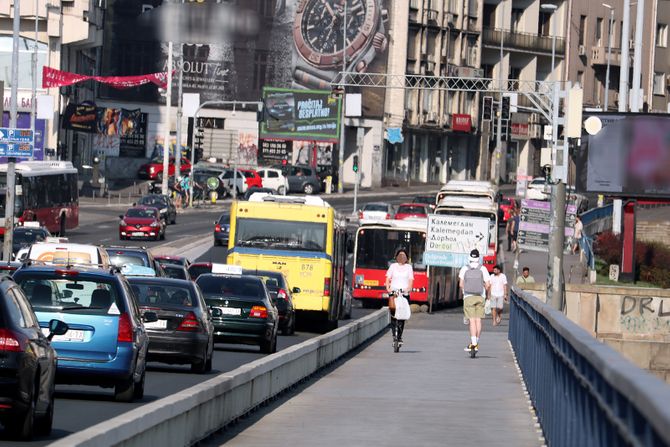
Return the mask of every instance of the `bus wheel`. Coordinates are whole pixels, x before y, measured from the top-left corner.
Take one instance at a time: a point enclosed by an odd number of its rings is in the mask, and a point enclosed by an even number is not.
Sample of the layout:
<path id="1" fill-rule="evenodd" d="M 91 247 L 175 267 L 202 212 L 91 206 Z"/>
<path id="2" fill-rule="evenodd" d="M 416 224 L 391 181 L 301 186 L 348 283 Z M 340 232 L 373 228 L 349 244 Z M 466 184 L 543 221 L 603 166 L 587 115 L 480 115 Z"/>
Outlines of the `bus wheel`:
<path id="1" fill-rule="evenodd" d="M 62 214 L 60 220 L 60 224 L 59 235 L 60 237 L 64 237 L 66 234 L 66 218 L 65 214 Z"/>

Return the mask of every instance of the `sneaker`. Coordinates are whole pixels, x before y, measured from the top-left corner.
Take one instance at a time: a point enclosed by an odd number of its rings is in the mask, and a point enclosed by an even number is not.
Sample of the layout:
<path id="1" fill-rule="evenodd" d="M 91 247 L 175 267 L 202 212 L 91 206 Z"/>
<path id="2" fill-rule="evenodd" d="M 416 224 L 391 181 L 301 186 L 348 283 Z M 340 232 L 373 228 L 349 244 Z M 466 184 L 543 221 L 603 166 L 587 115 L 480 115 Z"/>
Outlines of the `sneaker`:
<path id="1" fill-rule="evenodd" d="M 469 323 L 469 319 L 467 317 L 463 317 L 463 323 L 464 325 L 468 325 Z"/>
<path id="2" fill-rule="evenodd" d="M 402 346 L 403 345 L 403 341 L 401 338 L 399 341 L 398 339 L 399 346 Z"/>
<path id="3" fill-rule="evenodd" d="M 466 345 L 468 346 L 464 348 L 465 353 L 466 352 L 470 352 L 473 348 L 473 347 L 477 345 L 474 345 L 470 343 L 470 344 Z"/>
<path id="4" fill-rule="evenodd" d="M 472 347 L 474 347 L 474 351 L 477 352 L 478 352 L 478 346 L 480 345 L 476 344 Z"/>

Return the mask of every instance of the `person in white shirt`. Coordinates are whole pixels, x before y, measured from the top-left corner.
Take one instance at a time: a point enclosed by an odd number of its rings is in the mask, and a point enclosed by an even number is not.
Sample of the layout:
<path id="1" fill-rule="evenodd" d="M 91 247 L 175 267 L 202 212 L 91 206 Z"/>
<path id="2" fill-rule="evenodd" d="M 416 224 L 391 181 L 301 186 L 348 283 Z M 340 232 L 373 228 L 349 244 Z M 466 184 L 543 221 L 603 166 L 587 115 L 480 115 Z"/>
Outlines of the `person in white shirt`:
<path id="1" fill-rule="evenodd" d="M 408 253 L 403 247 L 396 251 L 395 256 L 396 262 L 392 264 L 387 271 L 385 284 L 387 292 L 390 294 L 395 291 L 402 290 L 405 297 L 409 300 L 409 293 L 412 288 L 414 278 L 412 266 L 408 262 Z M 391 311 L 391 328 L 394 341 L 397 339 L 402 346 L 402 337 L 405 321 L 394 318 L 394 311 Z"/>
<path id="2" fill-rule="evenodd" d="M 459 272 L 459 284 L 460 288 L 463 293 L 463 307 L 465 319 L 468 320 L 471 342 L 465 349 L 465 351 L 478 350 L 482 327 L 481 319 L 485 317 L 484 310 L 484 301 L 490 290 L 489 274 L 486 268 L 480 264 L 480 255 L 479 250 L 475 249 L 470 252 L 467 265 L 463 266 Z"/>
<path id="3" fill-rule="evenodd" d="M 490 276 L 490 297 L 493 323 L 493 327 L 499 325 L 502 319 L 504 302 L 508 302 L 508 285 L 506 275 L 502 273 L 500 265 L 496 265 L 493 270 L 493 275 Z"/>

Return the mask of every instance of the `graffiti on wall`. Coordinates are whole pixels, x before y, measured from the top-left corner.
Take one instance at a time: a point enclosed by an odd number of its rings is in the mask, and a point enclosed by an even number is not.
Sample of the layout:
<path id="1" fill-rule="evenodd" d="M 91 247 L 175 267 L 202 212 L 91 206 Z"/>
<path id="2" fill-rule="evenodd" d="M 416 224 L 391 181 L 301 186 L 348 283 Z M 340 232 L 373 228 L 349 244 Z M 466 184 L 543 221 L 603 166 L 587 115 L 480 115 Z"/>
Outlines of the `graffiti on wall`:
<path id="1" fill-rule="evenodd" d="M 621 302 L 620 321 L 621 329 L 626 332 L 641 334 L 646 333 L 670 333 L 670 298 L 646 297 L 638 297 L 624 296 Z"/>

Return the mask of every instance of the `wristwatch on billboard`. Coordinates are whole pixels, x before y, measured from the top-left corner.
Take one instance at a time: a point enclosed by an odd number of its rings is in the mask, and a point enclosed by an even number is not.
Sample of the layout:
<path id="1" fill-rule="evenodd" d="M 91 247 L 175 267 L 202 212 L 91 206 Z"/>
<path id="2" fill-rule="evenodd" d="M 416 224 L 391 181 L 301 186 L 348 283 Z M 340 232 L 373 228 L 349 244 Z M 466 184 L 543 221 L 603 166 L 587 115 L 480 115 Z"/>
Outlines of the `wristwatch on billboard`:
<path id="1" fill-rule="evenodd" d="M 342 48 L 344 20 L 345 16 L 344 1 L 347 1 L 346 14 L 346 72 L 364 72 L 378 54 L 386 50 L 388 40 L 385 33 L 384 23 L 387 19 L 388 13 L 381 5 L 383 0 L 346 0 L 333 4 L 328 0 L 300 0 L 296 12 L 293 28 L 295 63 L 293 71 L 294 86 L 302 88 L 331 89 L 331 83 L 343 69 L 343 57 L 345 53 Z"/>

